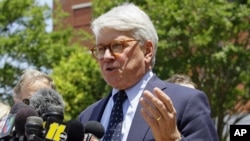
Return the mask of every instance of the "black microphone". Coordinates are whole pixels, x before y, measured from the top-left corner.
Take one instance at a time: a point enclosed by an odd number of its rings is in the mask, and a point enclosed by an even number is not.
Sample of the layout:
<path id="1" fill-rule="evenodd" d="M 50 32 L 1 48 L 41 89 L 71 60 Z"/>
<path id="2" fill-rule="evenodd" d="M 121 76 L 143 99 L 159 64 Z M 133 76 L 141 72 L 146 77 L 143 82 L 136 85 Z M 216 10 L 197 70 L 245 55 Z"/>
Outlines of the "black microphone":
<path id="1" fill-rule="evenodd" d="M 89 122 L 85 123 L 84 128 L 85 126 L 85 141 L 87 141 L 96 140 L 96 141 L 102 138 L 104 134 L 105 130 L 102 124 L 96 121 L 87 121 Z"/>
<path id="2" fill-rule="evenodd" d="M 65 123 L 60 120 L 53 119 L 53 120 L 46 121 L 46 123 L 44 123 L 48 126 L 45 127 L 44 138 L 45 140 L 54 141 L 66 141 L 67 137 L 66 130 L 65 132 L 66 128 L 66 123 Z"/>
<path id="3" fill-rule="evenodd" d="M 67 130 L 66 128 L 67 134 L 67 141 L 83 141 L 84 137 L 85 130 L 83 124 L 78 120 L 71 120 L 67 122 Z"/>
<path id="4" fill-rule="evenodd" d="M 25 126 L 25 135 L 27 136 L 28 140 L 29 141 L 43 141 L 42 136 L 43 138 L 43 122 L 42 118 L 35 116 L 29 116 L 26 121 Z"/>
<path id="5" fill-rule="evenodd" d="M 42 116 L 44 123 L 45 121 L 45 131 L 44 135 L 45 140 L 59 140 L 62 135 L 63 137 L 63 135 L 65 131 L 66 125 L 63 121 L 64 117 L 64 102 L 62 96 L 57 92 L 53 89 L 47 88 L 43 88 L 34 93 L 30 99 L 30 106 L 34 108 L 38 113 L 41 118 Z"/>
<path id="6" fill-rule="evenodd" d="M 16 103 L 11 107 L 10 114 L 15 114 L 21 109 L 25 108 L 29 108 L 30 107 L 26 104 L 21 102 L 17 102 L 19 103 Z"/>
<path id="7" fill-rule="evenodd" d="M 4 140 L 8 141 L 11 140 L 25 140 L 20 138 L 24 138 L 24 135 L 22 130 L 24 129 L 24 124 L 23 122 L 27 117 L 28 116 L 24 114 L 33 115 L 32 113 L 34 110 L 31 112 L 30 109 L 32 108 L 27 105 L 21 102 L 17 102 L 19 103 L 15 103 L 11 108 L 10 112 L 5 118 L 5 120 L 1 120 L 1 122 L 0 124 L 4 126 L 2 127 L 4 128 L 0 129 L 0 137 L 1 141 Z M 29 109 L 28 112 L 24 110 L 22 109 Z M 17 123 L 18 119 L 20 123 Z M 18 135 L 17 133 L 18 130 Z M 21 119 L 21 123 L 20 121 Z M 20 133 L 21 132 L 23 133 Z"/>
<path id="8" fill-rule="evenodd" d="M 63 122 L 63 117 L 64 117 L 63 113 L 63 109 L 59 106 L 50 106 L 47 111 L 47 112 L 42 115 L 42 119 L 43 117 L 45 124 L 44 122 L 45 128 L 45 139 L 51 140 L 55 140 L 61 138 L 63 139 L 61 140 L 65 140 L 63 136 L 64 136 L 66 125 L 67 124 Z"/>
<path id="9" fill-rule="evenodd" d="M 43 114 L 42 115 L 43 120 L 47 121 L 48 120 L 54 120 L 52 119 L 63 121 L 64 117 L 64 111 L 63 107 L 59 106 L 57 106 L 51 105 L 53 106 L 48 107 L 47 112 Z"/>
<path id="10" fill-rule="evenodd" d="M 64 102 L 62 97 L 59 93 L 52 89 L 48 88 L 44 88 L 39 90 L 35 93 L 34 93 L 30 99 L 30 106 L 32 107 L 38 112 L 39 116 L 41 116 L 47 113 L 49 109 L 49 107 L 53 106 L 57 106 L 61 107 L 62 111 L 64 111 L 64 106 L 65 108 Z"/>
<path id="11" fill-rule="evenodd" d="M 30 107 L 28 108 L 24 108 L 19 110 L 16 114 L 14 123 L 15 129 L 17 136 L 18 137 L 22 137 L 26 138 L 25 135 L 25 124 L 28 117 L 33 116 L 38 116 L 37 112 L 31 108 Z"/>

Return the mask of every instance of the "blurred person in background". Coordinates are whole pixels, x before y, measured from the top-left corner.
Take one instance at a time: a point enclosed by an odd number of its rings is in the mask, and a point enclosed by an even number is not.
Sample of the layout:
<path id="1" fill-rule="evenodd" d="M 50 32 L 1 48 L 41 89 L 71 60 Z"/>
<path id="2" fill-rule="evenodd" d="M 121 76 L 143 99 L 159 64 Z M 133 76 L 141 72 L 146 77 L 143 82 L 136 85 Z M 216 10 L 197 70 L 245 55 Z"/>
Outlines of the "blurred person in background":
<path id="1" fill-rule="evenodd" d="M 29 105 L 29 100 L 33 94 L 42 88 L 51 88 L 55 90 L 56 88 L 56 87 L 51 77 L 50 77 L 46 74 L 34 69 L 27 69 L 25 70 L 24 70 L 22 75 L 16 85 L 13 89 L 13 98 L 15 103 L 22 102 L 28 105 Z"/>
<path id="2" fill-rule="evenodd" d="M 8 105 L 1 102 L 0 103 L 0 119 L 5 116 L 9 114 L 11 107 Z"/>
<path id="3" fill-rule="evenodd" d="M 177 84 L 188 87 L 193 88 L 195 89 L 197 86 L 192 80 L 190 76 L 183 74 L 177 74 L 173 75 L 165 81 Z"/>

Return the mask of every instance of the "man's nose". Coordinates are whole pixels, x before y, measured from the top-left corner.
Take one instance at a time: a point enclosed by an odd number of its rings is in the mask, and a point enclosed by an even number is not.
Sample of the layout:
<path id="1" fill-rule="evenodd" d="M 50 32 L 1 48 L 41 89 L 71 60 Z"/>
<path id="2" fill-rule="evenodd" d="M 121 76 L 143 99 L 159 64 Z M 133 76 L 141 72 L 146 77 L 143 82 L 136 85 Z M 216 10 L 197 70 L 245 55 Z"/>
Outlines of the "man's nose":
<path id="1" fill-rule="evenodd" d="M 106 50 L 104 52 L 103 58 L 113 58 L 115 56 L 111 53 L 113 52 L 108 48 L 106 48 Z"/>

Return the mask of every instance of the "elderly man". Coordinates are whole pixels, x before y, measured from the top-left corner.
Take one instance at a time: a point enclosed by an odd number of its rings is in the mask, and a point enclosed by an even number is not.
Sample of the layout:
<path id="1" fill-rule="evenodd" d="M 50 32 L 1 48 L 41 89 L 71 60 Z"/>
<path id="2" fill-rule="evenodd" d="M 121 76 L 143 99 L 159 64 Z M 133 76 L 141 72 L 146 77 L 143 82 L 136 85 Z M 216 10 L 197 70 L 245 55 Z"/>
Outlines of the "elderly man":
<path id="1" fill-rule="evenodd" d="M 113 88 L 108 96 L 91 105 L 80 114 L 79 119 L 83 124 L 90 120 L 95 120 L 101 122 L 106 130 L 102 140 L 105 141 L 170 141 L 218 141 L 218 137 L 212 120 L 210 114 L 210 109 L 207 97 L 202 91 L 185 87 L 160 80 L 152 71 L 155 63 L 156 53 L 158 41 L 158 36 L 154 27 L 150 19 L 145 12 L 133 4 L 125 4 L 116 7 L 94 20 L 92 24 L 92 30 L 96 39 L 96 46 L 91 49 L 93 55 L 97 60 L 100 66 L 101 73 L 105 81 Z"/>

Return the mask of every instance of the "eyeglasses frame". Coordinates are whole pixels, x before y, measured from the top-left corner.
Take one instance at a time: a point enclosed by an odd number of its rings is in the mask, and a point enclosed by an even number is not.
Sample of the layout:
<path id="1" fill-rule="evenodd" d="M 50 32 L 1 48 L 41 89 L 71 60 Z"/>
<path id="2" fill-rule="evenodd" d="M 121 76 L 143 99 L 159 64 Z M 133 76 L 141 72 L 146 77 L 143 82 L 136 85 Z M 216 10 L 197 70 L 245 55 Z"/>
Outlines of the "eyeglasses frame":
<path id="1" fill-rule="evenodd" d="M 105 52 L 107 48 L 108 48 L 112 55 L 115 56 L 113 50 L 111 48 L 111 44 L 116 41 L 122 42 L 121 43 L 123 48 L 122 51 L 123 51 L 125 47 L 126 49 L 125 43 L 135 41 L 141 41 L 139 40 L 133 39 L 130 39 L 126 40 L 115 40 L 109 43 L 110 44 L 103 45 L 103 47 L 105 50 Z M 97 50 L 99 45 L 98 45 L 94 46 L 94 47 L 90 49 L 93 57 L 97 59 L 101 59 L 104 57 L 98 58 L 97 55 L 96 56 L 94 52 L 96 48 L 96 50 Z"/>

